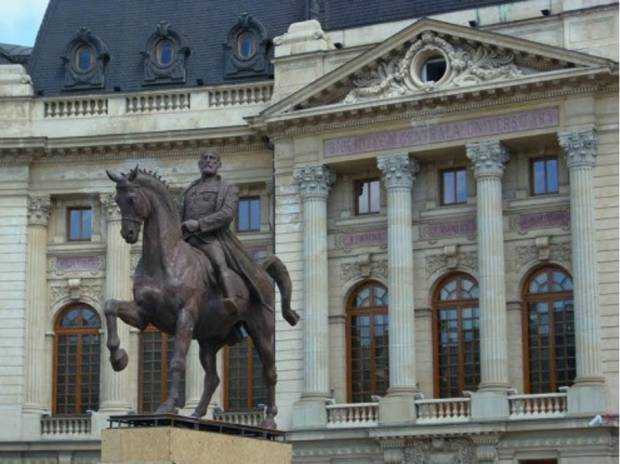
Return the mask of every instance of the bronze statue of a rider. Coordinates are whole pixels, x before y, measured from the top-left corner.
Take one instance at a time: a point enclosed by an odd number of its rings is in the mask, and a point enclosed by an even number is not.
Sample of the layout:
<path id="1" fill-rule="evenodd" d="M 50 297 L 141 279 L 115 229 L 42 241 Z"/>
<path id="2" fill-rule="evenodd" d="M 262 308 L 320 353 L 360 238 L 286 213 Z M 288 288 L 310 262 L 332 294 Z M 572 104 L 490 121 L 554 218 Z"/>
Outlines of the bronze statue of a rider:
<path id="1" fill-rule="evenodd" d="M 225 183 L 217 173 L 222 164 L 219 155 L 213 152 L 205 152 L 200 157 L 198 165 L 202 176 L 190 184 L 183 194 L 182 217 L 182 228 L 184 239 L 193 246 L 203 251 L 212 263 L 223 294 L 225 309 L 235 315 L 238 310 L 235 300 L 235 287 L 230 277 L 234 271 L 245 280 L 251 292 L 251 298 L 263 304 L 264 299 L 257 287 L 256 266 L 239 241 L 229 228 L 236 214 L 238 201 L 238 189 L 233 185 Z M 234 342 L 243 337 L 240 327 L 236 327 Z"/>

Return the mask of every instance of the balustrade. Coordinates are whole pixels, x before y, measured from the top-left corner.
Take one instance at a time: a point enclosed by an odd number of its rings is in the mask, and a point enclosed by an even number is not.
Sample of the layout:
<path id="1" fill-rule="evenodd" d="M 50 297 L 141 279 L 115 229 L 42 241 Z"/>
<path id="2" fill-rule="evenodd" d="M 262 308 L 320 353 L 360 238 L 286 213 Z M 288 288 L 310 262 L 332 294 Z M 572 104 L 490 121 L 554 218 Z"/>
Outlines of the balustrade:
<path id="1" fill-rule="evenodd" d="M 378 403 L 356 403 L 352 404 L 338 404 L 326 406 L 327 410 L 327 427 L 370 427 L 378 425 Z"/>
<path id="2" fill-rule="evenodd" d="M 565 415 L 567 411 L 566 393 L 550 393 L 547 394 L 512 395 L 508 397 L 510 414 L 510 419 L 526 419 L 552 417 L 560 417 Z"/>
<path id="3" fill-rule="evenodd" d="M 41 435 L 45 438 L 63 438 L 90 435 L 91 433 L 91 416 L 43 416 L 41 419 Z"/>
<path id="4" fill-rule="evenodd" d="M 221 87 L 210 89 L 208 96 L 208 107 L 225 107 L 266 103 L 270 101 L 273 91 L 273 86 L 270 82 L 266 84 L 262 84 L 230 87 Z"/>
<path id="5" fill-rule="evenodd" d="M 447 398 L 445 399 L 435 399 L 419 400 L 415 401 L 417 412 L 417 423 L 444 423 L 468 421 L 471 415 L 470 408 L 470 398 Z"/>
<path id="6" fill-rule="evenodd" d="M 126 98 L 126 112 L 130 114 L 141 114 L 157 112 L 176 111 L 182 111 L 191 109 L 191 93 L 170 93 L 168 94 L 152 94 L 135 96 Z"/>
<path id="7" fill-rule="evenodd" d="M 44 118 L 60 118 L 83 117 L 104 115 L 108 114 L 108 98 L 85 98 L 83 99 L 77 99 L 49 100 L 44 102 Z"/>

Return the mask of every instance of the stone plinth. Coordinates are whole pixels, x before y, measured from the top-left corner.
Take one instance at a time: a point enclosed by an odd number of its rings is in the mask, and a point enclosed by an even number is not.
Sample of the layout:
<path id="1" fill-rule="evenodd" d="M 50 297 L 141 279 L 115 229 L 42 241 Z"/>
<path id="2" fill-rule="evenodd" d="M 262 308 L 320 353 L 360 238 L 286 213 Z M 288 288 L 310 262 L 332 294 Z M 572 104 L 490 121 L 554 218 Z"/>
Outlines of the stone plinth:
<path id="1" fill-rule="evenodd" d="M 292 448 L 290 444 L 211 432 L 165 426 L 161 427 L 129 428 L 107 429 L 102 432 L 102 453 L 101 462 L 105 464 L 153 463 L 164 464 L 191 464 L 196 463 L 211 464 L 261 464 L 265 463 L 278 464 L 290 464 L 292 459 Z"/>

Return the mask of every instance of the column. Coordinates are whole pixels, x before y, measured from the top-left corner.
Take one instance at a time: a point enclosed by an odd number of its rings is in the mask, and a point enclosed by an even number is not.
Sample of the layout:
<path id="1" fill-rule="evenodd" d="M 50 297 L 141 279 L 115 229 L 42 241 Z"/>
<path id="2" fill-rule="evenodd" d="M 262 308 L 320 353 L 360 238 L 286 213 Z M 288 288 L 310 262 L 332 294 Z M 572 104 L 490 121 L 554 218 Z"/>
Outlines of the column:
<path id="1" fill-rule="evenodd" d="M 48 372 L 47 366 L 50 361 L 50 354 L 46 349 L 46 326 L 48 319 L 47 257 L 47 228 L 50 211 L 50 198 L 46 195 L 41 196 L 29 196 L 28 203 L 27 251 L 26 278 L 25 362 L 24 404 L 23 409 L 24 415 L 29 417 L 24 419 L 29 425 L 24 428 L 34 432 L 39 430 L 40 415 L 51 408 L 46 401 L 46 390 L 51 388 L 51 381 L 47 376 Z"/>
<path id="2" fill-rule="evenodd" d="M 114 200 L 114 193 L 105 193 L 100 196 L 102 207 L 102 214 L 106 215 L 107 222 L 106 245 L 106 262 L 105 299 L 113 298 L 127 300 L 132 298 L 132 284 L 130 268 L 130 247 L 120 235 L 121 225 L 121 219 L 120 212 Z M 118 333 L 122 347 L 126 349 L 130 355 L 129 364 L 126 369 L 120 372 L 115 372 L 109 361 L 109 354 L 105 345 L 107 334 L 104 329 L 104 336 L 102 342 L 102 361 L 100 405 L 100 412 L 107 414 L 122 414 L 128 412 L 131 408 L 131 399 L 134 394 L 131 390 L 130 383 L 131 376 L 135 373 L 138 360 L 129 350 L 130 344 L 130 327 L 119 319 L 118 328 Z"/>
<path id="3" fill-rule="evenodd" d="M 327 200 L 330 188 L 336 178 L 327 166 L 306 166 L 295 171 L 294 176 L 297 183 L 303 206 L 304 302 L 303 329 L 304 333 L 304 381 L 302 399 L 293 407 L 293 428 L 300 428 L 326 425 L 325 399 L 329 396 L 330 389 L 329 378 L 329 334 L 328 311 L 328 273 L 327 250 Z"/>
<path id="4" fill-rule="evenodd" d="M 606 404 L 605 382 L 603 374 L 602 359 L 600 342 L 601 336 L 599 306 L 599 293 L 594 194 L 593 185 L 593 173 L 596 162 L 597 150 L 597 136 L 592 128 L 573 132 L 563 132 L 558 134 L 559 144 L 567 159 L 570 183 L 571 238 L 572 266 L 574 288 L 573 292 L 577 375 L 574 386 L 569 390 L 568 407 L 570 413 L 599 413 L 605 410 Z"/>
<path id="5" fill-rule="evenodd" d="M 184 410 L 186 414 L 191 414 L 198 404 L 202 394 L 204 383 L 204 372 L 201 365 L 199 355 L 199 347 L 196 340 L 192 340 L 187 356 L 186 365 L 186 378 L 185 398 L 186 398 Z M 209 416 L 209 410 L 206 415 Z M 214 400 L 216 397 L 214 394 Z"/>
<path id="6" fill-rule="evenodd" d="M 480 354 L 481 380 L 478 391 L 472 398 L 472 416 L 480 418 L 494 418 L 508 416 L 508 404 L 506 396 L 509 384 L 507 345 L 507 317 L 505 293 L 504 246 L 503 229 L 502 188 L 502 178 L 505 164 L 509 158 L 506 148 L 497 140 L 490 140 L 466 145 L 467 155 L 474 165 L 477 189 L 477 234 L 480 301 Z"/>
<path id="7" fill-rule="evenodd" d="M 387 398 L 382 399 L 380 403 L 380 421 L 384 424 L 406 423 L 415 421 L 415 407 L 414 402 L 417 385 L 415 369 L 415 330 L 412 231 L 412 188 L 414 176 L 418 169 L 417 161 L 409 159 L 408 154 L 379 157 L 377 161 L 378 167 L 383 173 L 383 181 L 387 194 L 388 265 L 389 317 L 389 386 Z"/>

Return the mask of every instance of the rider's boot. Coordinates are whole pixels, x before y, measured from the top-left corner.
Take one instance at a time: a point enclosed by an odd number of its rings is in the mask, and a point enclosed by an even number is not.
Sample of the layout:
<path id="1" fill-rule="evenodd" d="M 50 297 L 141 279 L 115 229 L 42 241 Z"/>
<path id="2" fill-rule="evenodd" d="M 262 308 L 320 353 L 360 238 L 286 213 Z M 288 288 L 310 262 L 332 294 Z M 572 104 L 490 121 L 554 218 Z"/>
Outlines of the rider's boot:
<path id="1" fill-rule="evenodd" d="M 223 297 L 224 295 L 223 303 L 225 308 L 229 315 L 234 316 L 238 314 L 239 309 L 233 298 L 235 293 L 232 287 L 232 281 L 231 276 L 229 272 L 223 272 L 221 276 L 221 280 L 223 285 Z"/>

